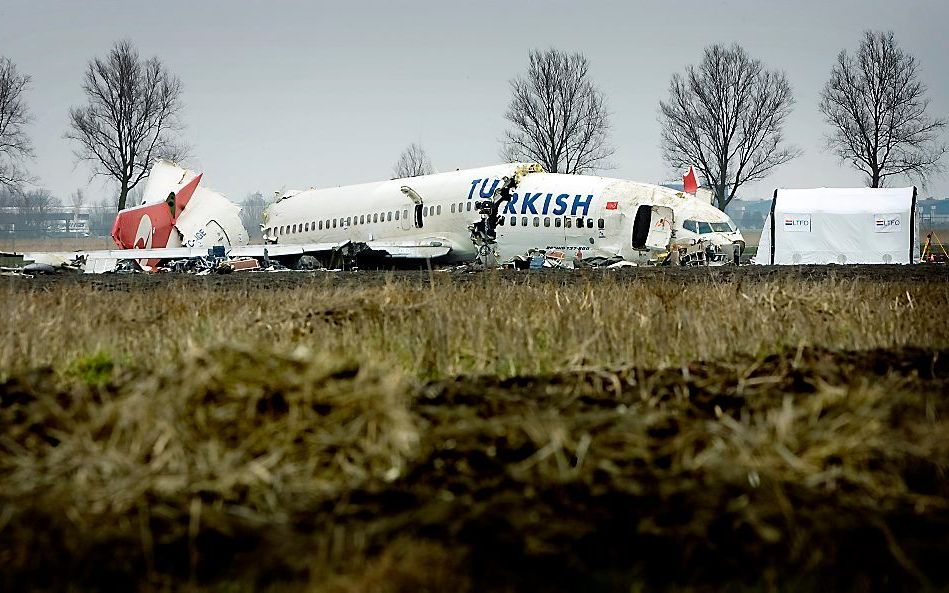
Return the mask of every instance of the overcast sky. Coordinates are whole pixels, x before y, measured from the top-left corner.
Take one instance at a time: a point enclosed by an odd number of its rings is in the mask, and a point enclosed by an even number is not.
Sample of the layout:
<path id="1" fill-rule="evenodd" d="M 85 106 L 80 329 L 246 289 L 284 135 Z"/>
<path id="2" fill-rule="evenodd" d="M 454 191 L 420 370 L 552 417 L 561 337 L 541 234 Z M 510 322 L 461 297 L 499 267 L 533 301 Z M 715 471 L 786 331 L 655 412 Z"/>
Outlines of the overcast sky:
<path id="1" fill-rule="evenodd" d="M 838 51 L 857 47 L 863 29 L 892 29 L 903 48 L 917 56 L 931 100 L 931 115 L 949 116 L 949 1 L 796 1 L 735 0 L 692 2 L 504 2 L 500 1 L 330 2 L 128 0 L 102 1 L 3 0 L 0 4 L 0 52 L 33 78 L 27 97 L 35 119 L 30 129 L 37 157 L 30 166 L 40 185 L 63 197 L 81 186 L 97 198 L 115 190 L 89 178 L 87 165 L 75 162 L 72 145 L 63 138 L 69 106 L 82 104 L 81 79 L 89 58 L 103 56 L 117 39 L 132 39 L 144 56 L 156 55 L 184 82 L 184 140 L 194 147 L 188 165 L 205 173 L 205 183 L 239 202 L 252 191 L 331 186 L 386 179 L 401 150 L 412 141 L 424 145 L 438 171 L 497 163 L 509 93 L 508 80 L 525 69 L 529 49 L 550 47 L 585 53 L 612 112 L 612 141 L 618 149 L 609 176 L 656 182 L 677 177 L 660 159 L 657 102 L 666 95 L 670 76 L 699 61 L 705 45 L 737 41 L 769 67 L 785 70 L 793 86 L 797 104 L 785 127 L 788 139 L 804 150 L 804 155 L 739 193 L 748 199 L 769 197 L 773 188 L 862 185 L 862 177 L 821 148 L 827 129 L 815 106 Z M 949 196 L 949 176 L 932 181 L 922 195 Z"/>

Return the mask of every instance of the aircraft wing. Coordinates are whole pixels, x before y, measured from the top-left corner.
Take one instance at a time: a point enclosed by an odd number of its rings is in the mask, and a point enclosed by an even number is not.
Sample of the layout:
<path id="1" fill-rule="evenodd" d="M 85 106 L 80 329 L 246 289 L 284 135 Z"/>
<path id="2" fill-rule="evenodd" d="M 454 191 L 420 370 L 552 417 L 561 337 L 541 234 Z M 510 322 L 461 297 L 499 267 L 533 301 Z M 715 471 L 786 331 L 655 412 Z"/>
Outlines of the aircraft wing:
<path id="1" fill-rule="evenodd" d="M 25 258 L 37 261 L 45 261 L 51 256 L 67 261 L 78 256 L 84 256 L 88 259 L 178 259 L 198 257 L 207 257 L 209 249 L 205 247 L 165 247 L 161 248 L 97 250 L 66 252 L 28 252 L 23 254 Z M 342 247 L 350 242 L 337 242 L 277 245 L 279 244 L 259 245 L 225 246 L 226 257 L 263 257 L 265 248 L 269 256 L 274 257 L 335 250 Z"/>
<path id="2" fill-rule="evenodd" d="M 89 259 L 113 259 L 117 260 L 140 259 L 159 259 L 164 260 L 203 257 L 208 257 L 208 247 L 162 247 L 158 248 L 97 250 L 66 252 L 28 252 L 23 254 L 25 258 L 35 261 L 50 262 L 67 262 L 81 255 Z M 328 252 L 341 249 L 353 243 L 349 241 L 333 242 L 290 244 L 268 244 L 225 246 L 225 256 L 230 257 L 263 257 L 265 249 L 269 257 L 276 257 L 311 253 Z M 354 246 L 364 245 L 373 251 L 384 253 L 394 258 L 435 258 L 447 255 L 453 248 L 438 241 L 368 241 Z"/>
<path id="3" fill-rule="evenodd" d="M 383 252 L 393 258 L 408 259 L 419 259 L 436 258 L 444 256 L 452 251 L 452 247 L 444 242 L 438 241 L 367 241 L 366 244 L 369 249 L 375 252 Z"/>

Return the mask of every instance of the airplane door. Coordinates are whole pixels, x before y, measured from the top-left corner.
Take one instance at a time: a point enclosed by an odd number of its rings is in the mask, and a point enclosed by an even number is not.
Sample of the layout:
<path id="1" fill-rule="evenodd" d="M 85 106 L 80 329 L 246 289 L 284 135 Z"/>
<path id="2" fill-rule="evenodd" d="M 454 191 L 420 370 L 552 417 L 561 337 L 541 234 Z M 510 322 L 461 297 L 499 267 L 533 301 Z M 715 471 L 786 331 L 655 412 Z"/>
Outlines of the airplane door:
<path id="1" fill-rule="evenodd" d="M 637 211 L 632 234 L 632 247 L 636 249 L 663 249 L 667 248 L 672 239 L 672 233 L 674 218 L 673 210 L 668 206 L 640 205 Z"/>

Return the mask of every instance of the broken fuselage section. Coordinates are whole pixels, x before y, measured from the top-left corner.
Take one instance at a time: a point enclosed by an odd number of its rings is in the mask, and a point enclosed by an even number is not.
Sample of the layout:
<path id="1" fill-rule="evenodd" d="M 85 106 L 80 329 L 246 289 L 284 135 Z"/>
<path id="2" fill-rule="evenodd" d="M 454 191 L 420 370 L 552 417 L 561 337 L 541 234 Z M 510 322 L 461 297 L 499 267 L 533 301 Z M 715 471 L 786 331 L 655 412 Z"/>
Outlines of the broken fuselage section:
<path id="1" fill-rule="evenodd" d="M 114 242 L 121 249 L 153 250 L 167 248 L 192 248 L 198 251 L 216 246 L 232 247 L 246 245 L 249 239 L 240 217 L 241 208 L 216 191 L 200 186 L 202 175 L 166 160 L 159 160 L 153 167 L 147 180 L 140 205 L 122 210 L 117 214 L 111 233 Z M 154 269 L 161 258 L 142 258 L 140 263 L 144 269 Z"/>

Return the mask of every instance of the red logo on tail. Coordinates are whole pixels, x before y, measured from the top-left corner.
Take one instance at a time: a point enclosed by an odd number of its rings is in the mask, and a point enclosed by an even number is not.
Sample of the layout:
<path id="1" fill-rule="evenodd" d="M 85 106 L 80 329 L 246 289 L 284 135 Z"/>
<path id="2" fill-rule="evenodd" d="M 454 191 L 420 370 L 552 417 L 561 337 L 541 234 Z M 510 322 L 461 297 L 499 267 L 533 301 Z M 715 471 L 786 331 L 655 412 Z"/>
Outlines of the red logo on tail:
<path id="1" fill-rule="evenodd" d="M 698 187 L 698 183 L 694 168 L 693 166 L 690 166 L 688 170 L 683 177 L 683 190 L 685 193 L 696 194 Z"/>

